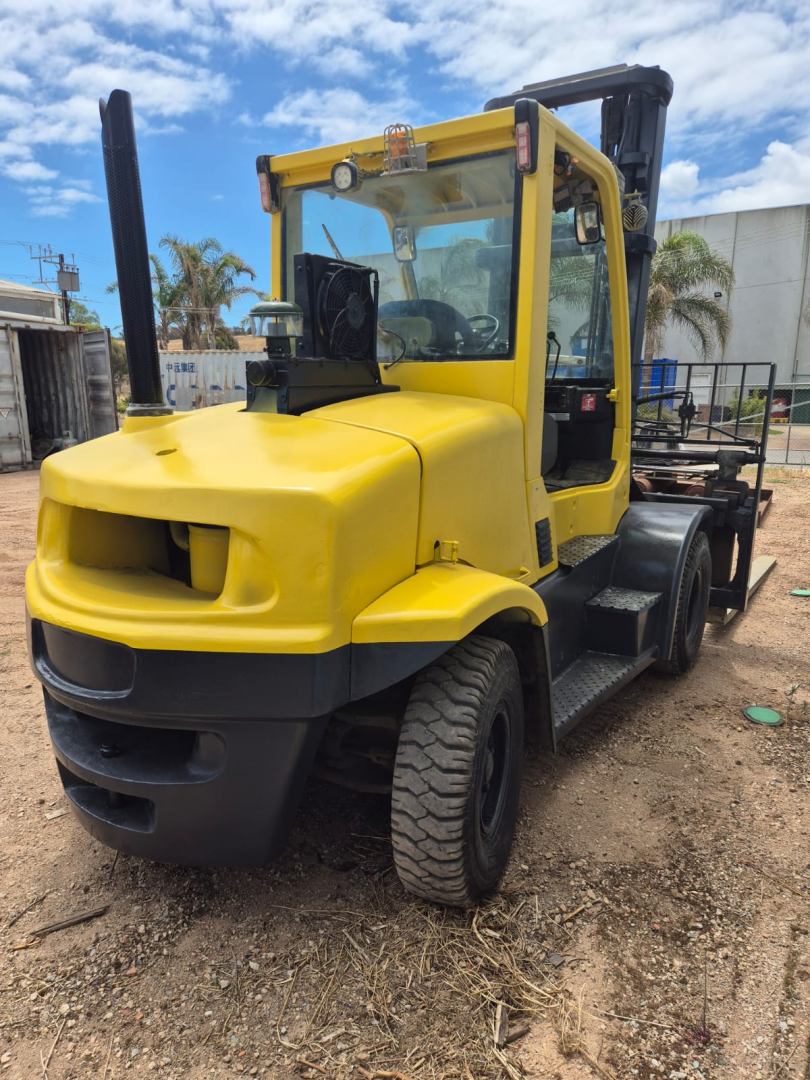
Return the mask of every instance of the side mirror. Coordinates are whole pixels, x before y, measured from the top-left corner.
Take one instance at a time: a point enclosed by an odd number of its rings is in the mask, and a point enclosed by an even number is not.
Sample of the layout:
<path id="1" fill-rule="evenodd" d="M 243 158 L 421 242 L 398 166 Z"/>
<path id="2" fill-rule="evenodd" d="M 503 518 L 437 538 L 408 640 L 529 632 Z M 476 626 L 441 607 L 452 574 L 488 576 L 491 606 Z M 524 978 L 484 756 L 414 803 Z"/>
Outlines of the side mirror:
<path id="1" fill-rule="evenodd" d="M 415 236 L 413 226 L 394 226 L 392 234 L 393 248 L 396 259 L 400 262 L 413 262 L 416 257 L 416 251 Z"/>
<path id="2" fill-rule="evenodd" d="M 602 237 L 599 205 L 593 201 L 579 203 L 575 209 L 575 222 L 576 240 L 581 245 L 589 245 L 598 242 Z"/>

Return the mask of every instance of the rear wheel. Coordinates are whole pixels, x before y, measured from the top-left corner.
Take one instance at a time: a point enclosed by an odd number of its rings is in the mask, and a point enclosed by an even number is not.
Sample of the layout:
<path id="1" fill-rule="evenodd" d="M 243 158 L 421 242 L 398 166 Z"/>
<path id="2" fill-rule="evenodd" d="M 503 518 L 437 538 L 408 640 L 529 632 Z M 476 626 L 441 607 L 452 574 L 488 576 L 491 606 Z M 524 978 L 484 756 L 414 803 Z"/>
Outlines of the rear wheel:
<path id="1" fill-rule="evenodd" d="M 476 635 L 468 638 L 419 675 L 412 690 L 399 737 L 392 791 L 392 838 L 395 866 L 405 888 L 422 898 L 453 906 L 470 906 L 497 886 L 509 856 L 518 806 L 523 746 L 523 697 L 517 661 L 510 647 L 499 640 Z"/>
<path id="2" fill-rule="evenodd" d="M 705 533 L 698 531 L 692 540 L 685 563 L 679 589 L 673 640 L 669 658 L 657 661 L 656 669 L 669 674 L 682 674 L 693 667 L 699 654 L 704 632 L 711 585 L 712 567 L 710 547 Z"/>

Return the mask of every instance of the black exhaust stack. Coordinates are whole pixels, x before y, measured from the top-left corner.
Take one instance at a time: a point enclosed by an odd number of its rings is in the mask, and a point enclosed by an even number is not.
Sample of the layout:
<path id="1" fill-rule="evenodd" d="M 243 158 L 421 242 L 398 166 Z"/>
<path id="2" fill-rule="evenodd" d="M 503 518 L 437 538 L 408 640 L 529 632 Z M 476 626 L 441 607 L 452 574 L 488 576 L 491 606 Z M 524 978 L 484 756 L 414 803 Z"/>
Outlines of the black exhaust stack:
<path id="1" fill-rule="evenodd" d="M 160 374 L 149 261 L 133 119 L 131 96 L 128 92 L 117 89 L 112 91 L 106 103 L 102 99 L 99 103 L 102 127 L 102 141 L 106 182 L 131 392 L 130 415 L 164 415 L 174 411 L 164 403 Z"/>

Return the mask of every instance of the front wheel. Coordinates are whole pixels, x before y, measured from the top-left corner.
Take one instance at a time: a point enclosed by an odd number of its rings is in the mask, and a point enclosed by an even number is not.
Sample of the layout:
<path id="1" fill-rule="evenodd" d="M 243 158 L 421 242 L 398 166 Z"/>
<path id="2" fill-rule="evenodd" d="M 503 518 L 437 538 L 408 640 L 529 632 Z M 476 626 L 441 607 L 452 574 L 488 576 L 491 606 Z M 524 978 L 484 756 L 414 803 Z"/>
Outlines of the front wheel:
<path id="1" fill-rule="evenodd" d="M 703 637 L 710 594 L 712 571 L 712 563 L 709 543 L 705 533 L 698 531 L 693 538 L 685 562 L 679 589 L 672 646 L 669 657 L 656 662 L 656 670 L 669 674 L 683 674 L 694 666 L 699 653 Z"/>
<path id="2" fill-rule="evenodd" d="M 513 651 L 503 641 L 476 635 L 459 644 L 419 675 L 413 686 L 400 733 L 393 779 L 391 826 L 394 859 L 399 878 L 408 891 L 423 898 L 451 906 L 469 907 L 494 889 L 502 876 L 510 851 L 518 808 L 523 745 L 523 699 L 518 665 Z"/>

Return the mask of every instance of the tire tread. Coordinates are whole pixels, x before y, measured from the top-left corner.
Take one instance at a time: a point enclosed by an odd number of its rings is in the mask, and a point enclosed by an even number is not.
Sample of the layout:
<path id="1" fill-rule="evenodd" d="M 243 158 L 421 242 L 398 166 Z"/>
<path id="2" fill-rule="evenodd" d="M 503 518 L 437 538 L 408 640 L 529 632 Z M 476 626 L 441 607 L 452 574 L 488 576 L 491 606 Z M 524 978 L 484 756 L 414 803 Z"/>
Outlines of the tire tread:
<path id="1" fill-rule="evenodd" d="M 709 583 L 711 579 L 711 557 L 708 539 L 703 531 L 698 531 L 692 539 L 685 562 L 679 588 L 672 645 L 669 657 L 656 660 L 655 671 L 674 676 L 684 674 L 694 666 L 702 638 L 702 631 L 694 655 L 687 654 L 684 647 L 685 625 L 688 614 L 689 595 L 692 578 L 692 571 L 697 569 L 702 560 L 708 560 L 707 566 Z"/>
<path id="2" fill-rule="evenodd" d="M 413 687 L 400 734 L 393 782 L 391 824 L 394 859 L 399 878 L 408 891 L 427 900 L 465 907 L 479 899 L 472 890 L 465 858 L 465 817 L 468 801 L 468 786 L 477 747 L 478 713 L 490 688 L 499 677 L 519 681 L 516 658 L 508 645 L 497 639 L 475 635 L 458 644 L 419 676 Z"/>

